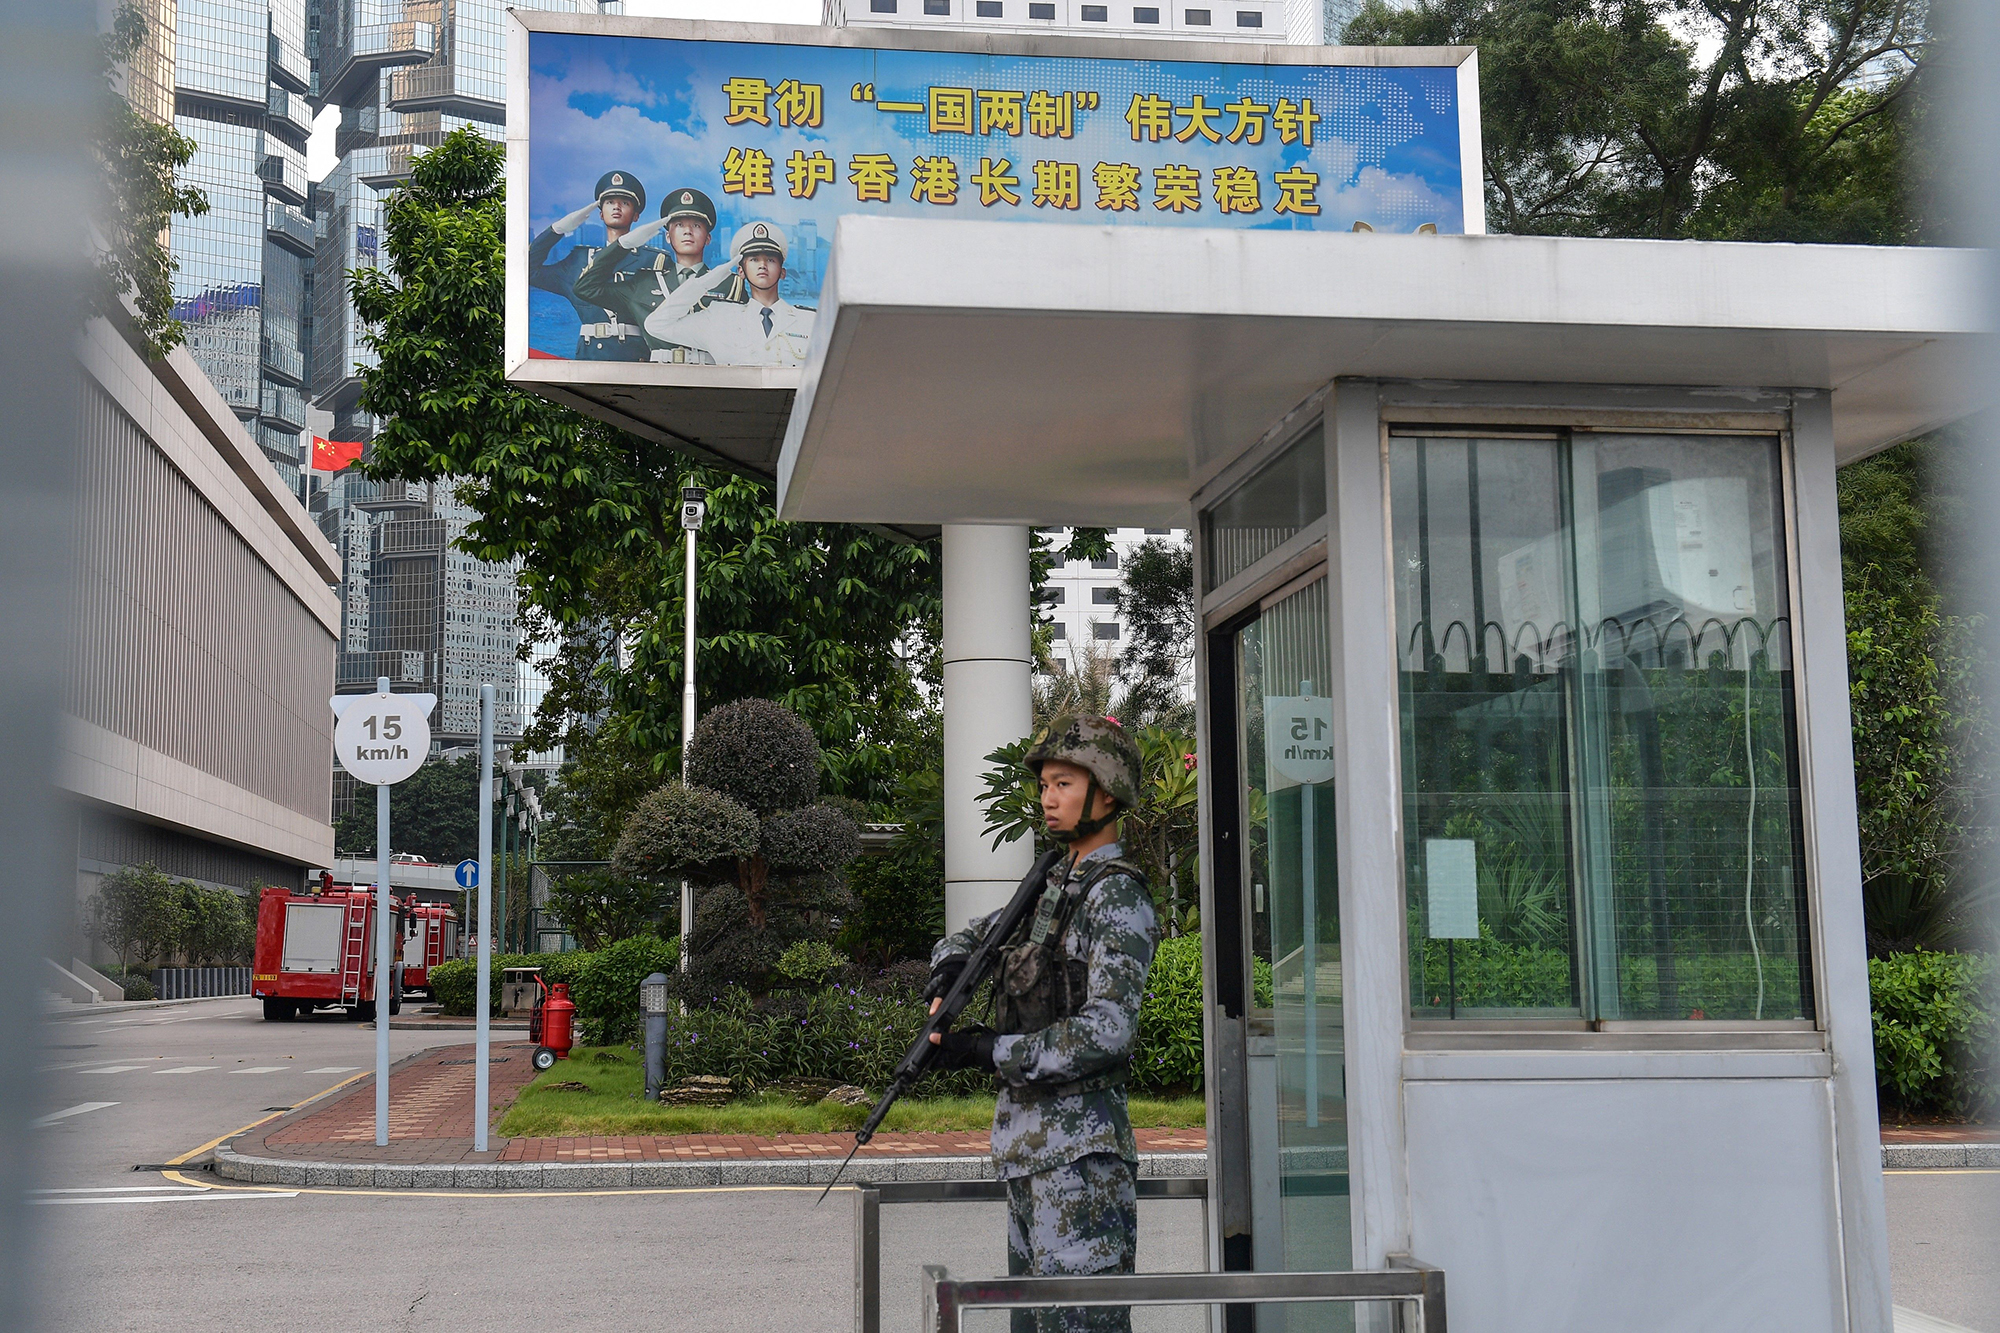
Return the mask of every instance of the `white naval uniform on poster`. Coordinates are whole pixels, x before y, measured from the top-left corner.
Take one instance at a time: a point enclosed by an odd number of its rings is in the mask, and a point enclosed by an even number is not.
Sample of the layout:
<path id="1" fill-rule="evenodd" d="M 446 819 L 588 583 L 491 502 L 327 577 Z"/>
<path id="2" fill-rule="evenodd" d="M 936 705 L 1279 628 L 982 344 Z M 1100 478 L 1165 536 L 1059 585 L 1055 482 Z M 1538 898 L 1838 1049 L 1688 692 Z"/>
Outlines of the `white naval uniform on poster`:
<path id="1" fill-rule="evenodd" d="M 781 298 L 768 308 L 753 298 L 743 302 L 716 299 L 698 309 L 691 307 L 735 275 L 735 270 L 714 270 L 694 281 L 682 283 L 646 320 L 646 331 L 658 340 L 705 351 L 720 365 L 803 366 L 816 313 L 795 306 Z"/>

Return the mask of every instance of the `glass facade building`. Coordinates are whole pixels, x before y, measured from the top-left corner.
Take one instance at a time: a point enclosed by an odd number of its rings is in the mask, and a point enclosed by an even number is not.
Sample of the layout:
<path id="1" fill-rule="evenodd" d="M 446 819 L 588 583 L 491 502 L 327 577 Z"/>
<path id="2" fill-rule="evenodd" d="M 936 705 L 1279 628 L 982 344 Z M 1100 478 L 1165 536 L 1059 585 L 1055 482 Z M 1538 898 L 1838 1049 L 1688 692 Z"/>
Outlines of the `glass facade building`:
<path id="1" fill-rule="evenodd" d="M 305 0 L 184 0 L 182 4 L 148 9 L 173 62 L 173 125 L 198 145 L 183 179 L 204 191 L 210 208 L 202 217 L 176 220 L 173 230 L 175 316 L 184 323 L 192 355 L 295 493 L 304 496 L 300 472 L 307 350 L 305 282 L 314 245 L 305 169 L 305 146 L 312 122 L 304 100 L 310 75 L 305 47 Z M 135 67 L 134 89 L 145 86 Z"/>
<path id="2" fill-rule="evenodd" d="M 320 109 L 338 108 L 334 168 L 311 188 L 316 243 L 304 283 L 299 323 L 310 330 L 307 385 L 313 407 L 329 415 L 331 438 L 367 441 L 375 423 L 358 405 L 361 369 L 372 364 L 363 326 L 348 297 L 347 273 L 384 263 L 380 231 L 386 193 L 408 178 L 413 159 L 464 126 L 497 143 L 505 123 L 504 9 L 500 0 L 313 0 L 303 19 L 312 95 Z M 476 515 L 447 485 L 378 484 L 346 472 L 329 478 L 309 499 L 317 523 L 343 555 L 343 635 L 336 689 L 367 691 L 385 674 L 401 689 L 435 692 L 441 703 L 431 722 L 435 739 L 445 747 L 477 743 L 480 683 L 496 683 L 497 734 L 517 737 L 526 722 L 526 665 L 519 660 L 517 566 L 476 560 L 451 545 Z M 590 13 L 619 13 L 618 0 L 527 0 L 516 7 Z M 336 776 L 336 809 L 352 788 L 344 774 Z"/>

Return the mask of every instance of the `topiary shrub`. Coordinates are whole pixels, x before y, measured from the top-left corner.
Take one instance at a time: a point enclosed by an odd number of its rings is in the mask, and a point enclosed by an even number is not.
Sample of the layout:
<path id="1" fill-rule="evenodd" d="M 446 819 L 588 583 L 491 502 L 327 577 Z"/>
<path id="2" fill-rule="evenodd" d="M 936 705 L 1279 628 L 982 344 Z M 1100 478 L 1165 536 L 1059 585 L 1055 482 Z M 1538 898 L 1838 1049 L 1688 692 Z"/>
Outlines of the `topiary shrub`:
<path id="1" fill-rule="evenodd" d="M 859 829 L 853 815 L 833 801 L 817 802 L 822 754 L 808 727 L 786 708 L 767 700 L 749 699 L 715 708 L 698 725 L 689 747 L 689 784 L 671 783 L 642 802 L 625 823 L 613 858 L 614 873 L 661 884 L 684 878 L 696 887 L 697 915 L 688 946 L 691 967 L 680 983 L 690 998 L 705 998 L 738 986 L 759 997 L 769 993 L 777 961 L 789 947 L 811 940 L 825 945 L 852 904 L 841 872 L 860 854 Z"/>
<path id="2" fill-rule="evenodd" d="M 860 856 L 859 830 L 854 820 L 844 811 L 826 802 L 774 814 L 764 822 L 759 848 L 771 869 L 782 871 L 835 871 Z"/>
<path id="3" fill-rule="evenodd" d="M 692 784 L 726 794 L 762 816 L 812 803 L 819 795 L 823 759 L 820 747 L 810 728 L 787 708 L 767 699 L 743 699 L 712 709 L 697 725 L 688 749 L 688 779 Z"/>
<path id="4" fill-rule="evenodd" d="M 118 979 L 120 983 L 124 1001 L 149 1001 L 157 998 L 157 993 L 149 978 L 135 973 L 129 973 Z"/>
<path id="5" fill-rule="evenodd" d="M 643 798 L 626 821 L 613 854 L 613 874 L 660 885 L 686 878 L 699 882 L 734 873 L 737 861 L 756 855 L 761 830 L 757 816 L 739 802 L 718 791 L 672 782 Z"/>

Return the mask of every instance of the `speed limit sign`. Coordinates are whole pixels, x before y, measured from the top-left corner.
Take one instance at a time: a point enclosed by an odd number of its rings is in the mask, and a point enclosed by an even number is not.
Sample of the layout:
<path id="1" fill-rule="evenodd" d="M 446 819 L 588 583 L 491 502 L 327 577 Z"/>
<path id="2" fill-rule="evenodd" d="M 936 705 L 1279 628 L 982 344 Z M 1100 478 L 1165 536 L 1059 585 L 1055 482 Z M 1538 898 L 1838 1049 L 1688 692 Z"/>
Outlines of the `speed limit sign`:
<path id="1" fill-rule="evenodd" d="M 363 784 L 391 786 L 413 775 L 427 756 L 430 744 L 428 717 L 437 700 L 432 694 L 375 693 L 335 696 L 331 702 L 338 715 L 334 736 L 335 753 L 341 766 Z"/>

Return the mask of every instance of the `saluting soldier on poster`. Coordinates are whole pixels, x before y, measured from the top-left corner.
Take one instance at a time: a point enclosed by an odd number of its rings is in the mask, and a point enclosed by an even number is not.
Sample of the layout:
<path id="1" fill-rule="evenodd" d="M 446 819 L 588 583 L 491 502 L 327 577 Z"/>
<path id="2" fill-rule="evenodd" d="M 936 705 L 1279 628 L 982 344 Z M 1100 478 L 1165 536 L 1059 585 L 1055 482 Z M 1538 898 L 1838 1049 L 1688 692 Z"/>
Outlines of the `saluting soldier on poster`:
<path id="1" fill-rule="evenodd" d="M 656 220 L 630 231 L 617 243 L 622 259 L 609 246 L 584 271 L 577 281 L 578 293 L 605 306 L 621 319 L 644 330 L 652 313 L 681 286 L 711 273 L 703 258 L 716 220 L 715 206 L 706 194 L 696 188 L 684 187 L 667 192 Z M 700 351 L 660 339 L 646 335 L 647 351 L 652 360 L 708 364 L 713 361 Z M 669 248 L 666 252 L 641 247 L 664 230 Z"/>
<path id="2" fill-rule="evenodd" d="M 533 240 L 528 255 L 530 285 L 559 295 L 571 303 L 579 320 L 577 360 L 646 361 L 649 350 L 639 320 L 623 320 L 601 302 L 594 302 L 578 293 L 580 278 L 595 258 L 608 255 L 612 267 L 640 268 L 648 262 L 643 255 L 616 243 L 629 234 L 646 200 L 643 184 L 629 172 L 611 171 L 598 178 L 595 201 L 558 220 Z M 603 247 L 575 245 L 559 260 L 550 259 L 557 244 L 577 231 L 596 211 L 603 221 L 609 243 Z"/>
<path id="3" fill-rule="evenodd" d="M 646 318 L 645 329 L 652 339 L 702 349 L 719 365 L 802 366 L 809 348 L 815 312 L 789 303 L 779 295 L 787 253 L 785 232 L 774 223 L 759 220 L 740 227 L 731 243 L 732 269 L 718 270 L 681 286 Z"/>

